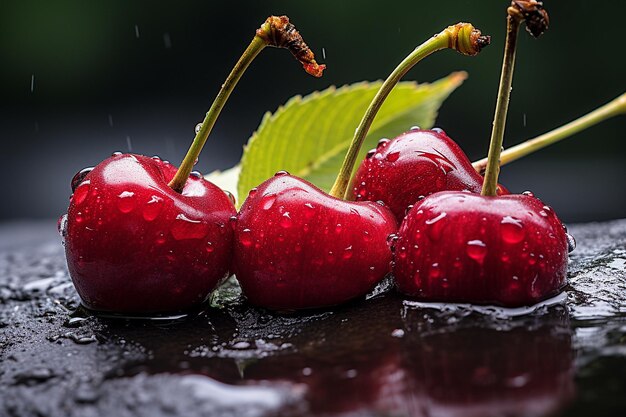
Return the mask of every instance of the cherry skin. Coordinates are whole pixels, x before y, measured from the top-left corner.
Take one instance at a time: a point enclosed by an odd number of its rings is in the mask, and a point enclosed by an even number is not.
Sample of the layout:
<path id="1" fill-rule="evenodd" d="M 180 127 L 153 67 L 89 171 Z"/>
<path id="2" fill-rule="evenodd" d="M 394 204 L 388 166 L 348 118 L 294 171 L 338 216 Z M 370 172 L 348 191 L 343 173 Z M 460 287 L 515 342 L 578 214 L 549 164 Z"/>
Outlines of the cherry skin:
<path id="1" fill-rule="evenodd" d="M 169 188 L 168 182 L 176 172 L 175 167 L 157 158 L 128 154 L 119 154 L 105 160 L 90 171 L 82 171 L 72 180 L 75 187 L 66 218 L 61 223 L 69 272 L 83 303 L 90 309 L 123 313 L 147 313 L 184 310 L 202 303 L 221 280 L 228 275 L 233 239 L 229 218 L 236 214 L 234 204 L 221 189 L 199 176 L 190 176 L 181 194 Z"/>
<path id="2" fill-rule="evenodd" d="M 376 149 L 371 150 L 356 172 L 353 182 L 353 199 L 357 201 L 383 201 L 395 215 L 399 223 L 404 217 L 408 206 L 415 204 L 419 199 L 438 191 L 455 190 L 460 191 L 465 190 L 480 194 L 483 181 L 483 177 L 475 171 L 470 161 L 460 147 L 440 129 L 424 130 L 415 128 L 391 140 L 382 139 Z M 505 188 L 500 185 L 499 194 L 508 194 Z"/>
<path id="3" fill-rule="evenodd" d="M 530 194 L 488 197 L 466 192 L 440 192 L 427 197 L 411 208 L 399 229 L 397 239 L 394 244 L 394 277 L 401 292 L 422 300 L 502 305 L 510 307 L 533 304 L 558 293 L 566 283 L 568 252 L 568 237 L 561 222 L 552 209 Z"/>
<path id="4" fill-rule="evenodd" d="M 285 173 L 279 173 L 251 191 L 239 212 L 235 228 L 234 270 L 244 293 L 250 302 L 255 305 L 276 310 L 292 310 L 336 305 L 365 294 L 389 272 L 392 255 L 387 240 L 388 236 L 396 231 L 397 225 L 393 215 L 386 207 L 374 202 L 349 202 L 331 196 L 304 180 Z"/>

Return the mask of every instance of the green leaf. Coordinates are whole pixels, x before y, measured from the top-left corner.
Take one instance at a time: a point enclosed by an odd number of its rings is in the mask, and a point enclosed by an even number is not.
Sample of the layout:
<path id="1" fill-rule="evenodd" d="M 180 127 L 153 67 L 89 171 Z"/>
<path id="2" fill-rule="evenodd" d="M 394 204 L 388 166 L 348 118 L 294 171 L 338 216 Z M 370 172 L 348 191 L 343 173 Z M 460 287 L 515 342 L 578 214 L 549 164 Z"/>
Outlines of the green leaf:
<path id="1" fill-rule="evenodd" d="M 237 188 L 239 196 L 245 196 L 250 189 L 258 185 L 279 170 L 285 170 L 296 176 L 306 179 L 327 192 L 331 188 L 360 119 L 380 86 L 382 82 L 362 82 L 338 88 L 331 87 L 320 92 L 315 92 L 303 98 L 299 96 L 294 97 L 272 114 L 266 113 L 258 129 L 249 140 L 243 154 Z M 396 136 L 415 125 L 425 128 L 431 128 L 442 103 L 467 77 L 466 72 L 457 72 L 433 83 L 418 84 L 414 82 L 401 82 L 394 88 L 377 115 L 361 150 L 360 161 L 368 150 L 374 147 L 380 138 Z"/>

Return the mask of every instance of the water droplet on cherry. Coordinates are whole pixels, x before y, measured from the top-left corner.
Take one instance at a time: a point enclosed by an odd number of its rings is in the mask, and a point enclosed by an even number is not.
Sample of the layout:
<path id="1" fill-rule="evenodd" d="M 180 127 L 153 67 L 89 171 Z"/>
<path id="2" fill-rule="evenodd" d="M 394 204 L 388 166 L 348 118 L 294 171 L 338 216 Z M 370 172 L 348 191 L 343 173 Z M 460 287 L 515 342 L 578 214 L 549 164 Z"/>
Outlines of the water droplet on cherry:
<path id="1" fill-rule="evenodd" d="M 171 229 L 172 236 L 177 240 L 190 239 L 199 239 L 203 238 L 207 235 L 209 226 L 200 220 L 192 219 L 188 217 L 184 214 L 180 212 L 176 217 Z"/>
<path id="2" fill-rule="evenodd" d="M 377 150 L 378 149 L 371 149 L 367 152 L 366 157 L 368 159 L 369 159 L 376 154 Z"/>
<path id="3" fill-rule="evenodd" d="M 286 228 L 290 228 L 292 225 L 292 220 L 290 217 L 290 216 L 289 212 L 285 212 L 282 216 L 279 223 L 281 227 Z"/>
<path id="4" fill-rule="evenodd" d="M 483 241 L 479 240 L 472 240 L 467 242 L 466 251 L 467 255 L 471 258 L 477 262 L 482 265 L 482 264 L 487 253 L 487 246 Z"/>
<path id="5" fill-rule="evenodd" d="M 390 142 L 390 139 L 386 138 L 381 138 L 378 142 L 377 144 L 377 148 L 383 148 L 387 146 Z"/>
<path id="6" fill-rule="evenodd" d="M 568 253 L 570 253 L 575 250 L 576 246 L 576 241 L 574 237 L 571 234 L 567 233 L 566 232 L 566 236 L 568 247 Z"/>
<path id="7" fill-rule="evenodd" d="M 190 173 L 190 177 L 197 178 L 195 179 L 199 179 L 203 178 L 203 177 L 202 173 L 196 170 L 195 170 Z"/>
<path id="8" fill-rule="evenodd" d="M 83 182 L 82 182 L 76 189 L 73 195 L 72 200 L 73 204 L 78 205 L 82 204 L 85 200 L 89 192 L 90 188 L 90 181 L 88 180 Z"/>
<path id="9" fill-rule="evenodd" d="M 207 253 L 212 253 L 214 250 L 215 249 L 212 242 L 207 242 L 205 249 Z"/>
<path id="10" fill-rule="evenodd" d="M 431 129 L 433 131 L 441 134 L 445 134 L 445 131 L 442 129 L 438 127 L 435 127 Z"/>
<path id="11" fill-rule="evenodd" d="M 230 192 L 226 190 L 223 190 L 224 192 L 227 196 L 233 205 L 236 205 L 236 199 L 234 195 Z"/>
<path id="12" fill-rule="evenodd" d="M 274 204 L 276 200 L 276 194 L 270 194 L 263 196 L 261 202 L 261 206 L 263 210 L 267 210 L 271 209 Z"/>
<path id="13" fill-rule="evenodd" d="M 276 176 L 282 176 L 289 175 L 288 171 L 282 170 L 277 172 L 273 175 Z"/>
<path id="14" fill-rule="evenodd" d="M 524 191 L 522 194 L 526 196 L 533 197 L 534 197 L 534 194 L 530 191 Z"/>
<path id="15" fill-rule="evenodd" d="M 414 125 L 415 126 L 411 126 L 410 129 L 412 131 L 416 131 L 421 130 L 420 126 Z"/>
<path id="16" fill-rule="evenodd" d="M 386 156 L 386 160 L 389 162 L 394 162 L 398 160 L 400 156 L 400 152 L 391 152 L 393 153 L 390 153 Z"/>
<path id="17" fill-rule="evenodd" d="M 521 220 L 515 218 L 510 216 L 504 216 L 501 221 L 501 236 L 503 241 L 510 244 L 514 244 L 518 243 L 522 241 L 525 235 L 525 232 Z"/>
<path id="18" fill-rule="evenodd" d="M 67 214 L 64 214 L 58 219 L 57 226 L 58 231 L 60 235 L 60 236 L 65 237 L 67 233 Z"/>
<path id="19" fill-rule="evenodd" d="M 143 218 L 147 221 L 152 221 L 157 218 L 161 211 L 163 207 L 163 198 L 153 195 L 150 201 L 147 202 L 143 209 Z"/>
<path id="20" fill-rule="evenodd" d="M 92 167 L 88 167 L 81 170 L 75 174 L 71 181 L 71 186 L 72 192 L 74 192 L 78 186 L 82 183 L 87 175 L 88 174 L 95 168 Z"/>
<path id="21" fill-rule="evenodd" d="M 136 202 L 134 196 L 134 192 L 128 191 L 124 191 L 118 195 L 118 209 L 123 213 L 128 213 L 134 209 L 136 205 Z"/>
<path id="22" fill-rule="evenodd" d="M 349 246 L 345 248 L 343 253 L 342 256 L 343 259 L 346 260 L 350 259 L 352 257 L 353 253 L 352 245 Z"/>
<path id="23" fill-rule="evenodd" d="M 122 152 L 116 151 L 117 152 L 113 152 L 112 155 L 114 157 L 121 156 L 122 154 Z"/>

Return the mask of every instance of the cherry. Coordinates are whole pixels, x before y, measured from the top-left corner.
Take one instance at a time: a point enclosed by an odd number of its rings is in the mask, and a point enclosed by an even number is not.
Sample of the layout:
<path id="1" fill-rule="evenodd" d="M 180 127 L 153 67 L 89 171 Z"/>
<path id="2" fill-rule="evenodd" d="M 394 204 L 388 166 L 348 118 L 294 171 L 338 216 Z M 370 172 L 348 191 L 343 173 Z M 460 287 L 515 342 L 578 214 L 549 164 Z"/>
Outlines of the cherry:
<path id="1" fill-rule="evenodd" d="M 499 89 L 485 177 L 480 195 L 452 191 L 435 193 L 425 198 L 409 211 L 398 232 L 398 238 L 395 244 L 394 273 L 399 289 L 406 294 L 427 300 L 456 301 L 499 304 L 507 307 L 533 303 L 556 294 L 566 283 L 568 243 L 569 239 L 562 224 L 552 209 L 530 194 L 497 196 L 497 182 L 506 115 L 511 87 L 516 35 L 520 25 L 526 19 L 532 19 L 527 25 L 547 24 L 547 15 L 539 2 L 514 1 L 507 11 L 507 36 L 503 69 Z M 543 31 L 533 25 L 532 34 Z"/>
<path id="2" fill-rule="evenodd" d="M 197 128 L 194 140 L 179 169 L 157 158 L 130 154 L 117 154 L 94 167 L 80 171 L 72 180 L 73 193 L 67 215 L 60 218 L 59 229 L 64 237 L 68 267 L 71 277 L 84 304 L 91 309 L 121 313 L 149 313 L 188 309 L 203 302 L 222 279 L 228 276 L 232 254 L 233 232 L 229 222 L 236 214 L 233 198 L 192 170 L 214 124 L 232 91 L 245 70 L 262 49 L 267 46 L 285 47 L 291 51 L 311 75 L 320 76 L 325 66 L 317 64 L 312 53 L 286 16 L 271 16 L 257 31 L 255 36 L 227 78 L 203 121 Z"/>
<path id="3" fill-rule="evenodd" d="M 389 263 L 392 257 L 387 241 L 388 236 L 396 230 L 397 224 L 393 215 L 386 207 L 374 202 L 352 202 L 340 200 L 345 194 L 352 170 L 370 120 L 367 115 L 376 112 L 371 110 L 388 94 L 393 83 L 387 80 L 381 87 L 373 104 L 357 129 L 336 181 L 328 195 L 306 181 L 282 172 L 251 190 L 236 219 L 235 232 L 234 269 L 244 294 L 251 303 L 263 307 L 280 310 L 290 310 L 322 307 L 339 304 L 363 295 L 389 272 Z M 470 55 L 474 54 L 488 41 L 472 25 L 460 23 L 449 27 L 417 48 L 401 64 L 397 73 L 401 75 L 417 62 L 437 50 L 451 48 Z"/>
<path id="4" fill-rule="evenodd" d="M 414 204 L 420 199 L 437 191 L 452 190 L 467 190 L 474 193 L 480 193 L 484 177 L 478 174 L 461 148 L 440 129 L 425 130 L 413 128 L 392 140 L 383 139 L 379 142 L 377 148 L 370 151 L 355 173 L 352 189 L 353 193 L 352 197 L 357 201 L 383 201 L 391 210 L 400 223 L 404 217 L 408 206 Z M 509 193 L 501 185 L 498 193 Z"/>
<path id="5" fill-rule="evenodd" d="M 566 283 L 568 239 L 562 224 L 552 209 L 532 195 L 483 196 L 466 192 L 447 191 L 436 193 L 420 201 L 409 211 L 398 232 L 398 237 L 394 244 L 395 251 L 393 273 L 399 289 L 404 293 L 425 300 L 464 302 L 510 306 L 530 305 L 558 293 Z"/>
<path id="6" fill-rule="evenodd" d="M 90 309 L 119 312 L 152 312 L 182 310 L 203 302 L 221 279 L 227 277 L 232 249 L 232 232 L 228 219 L 236 213 L 235 207 L 224 191 L 201 177 L 190 176 L 180 194 L 167 185 L 177 172 L 175 167 L 159 159 L 130 154 L 122 154 L 107 159 L 88 172 L 77 185 L 68 210 L 65 234 L 65 248 L 69 271 L 83 303 Z"/>
<path id="7" fill-rule="evenodd" d="M 288 310 L 336 305 L 366 293 L 389 272 L 389 265 L 392 255 L 387 243 L 387 237 L 396 231 L 397 225 L 393 216 L 385 207 L 373 202 L 349 202 L 330 196 L 304 180 L 284 173 L 280 173 L 251 191 L 239 213 L 235 229 L 234 270 L 244 293 L 252 304 L 278 310 Z"/>

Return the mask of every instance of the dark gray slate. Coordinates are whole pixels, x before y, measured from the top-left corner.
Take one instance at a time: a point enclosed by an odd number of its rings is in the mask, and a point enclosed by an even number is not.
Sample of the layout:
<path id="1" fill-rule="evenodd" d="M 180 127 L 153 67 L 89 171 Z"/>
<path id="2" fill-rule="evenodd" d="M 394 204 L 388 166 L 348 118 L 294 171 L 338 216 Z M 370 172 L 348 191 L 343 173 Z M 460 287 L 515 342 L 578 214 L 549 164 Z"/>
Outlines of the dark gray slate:
<path id="1" fill-rule="evenodd" d="M 541 415 L 594 416 L 621 415 L 626 409 L 626 220 L 612 222 L 571 226 L 570 231 L 578 239 L 578 247 L 570 256 L 570 286 L 561 298 L 521 315 L 519 311 L 422 304 L 402 299 L 388 280 L 367 298 L 339 308 L 296 315 L 279 315 L 247 306 L 240 297 L 237 285 L 230 280 L 214 297 L 210 306 L 187 316 L 144 320 L 96 317 L 83 311 L 66 271 L 62 247 L 52 222 L 0 224 L 0 416 L 354 416 L 537 416 Z"/>

